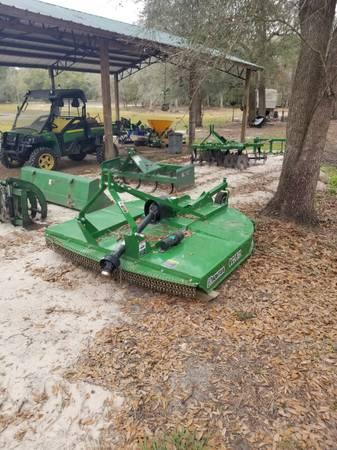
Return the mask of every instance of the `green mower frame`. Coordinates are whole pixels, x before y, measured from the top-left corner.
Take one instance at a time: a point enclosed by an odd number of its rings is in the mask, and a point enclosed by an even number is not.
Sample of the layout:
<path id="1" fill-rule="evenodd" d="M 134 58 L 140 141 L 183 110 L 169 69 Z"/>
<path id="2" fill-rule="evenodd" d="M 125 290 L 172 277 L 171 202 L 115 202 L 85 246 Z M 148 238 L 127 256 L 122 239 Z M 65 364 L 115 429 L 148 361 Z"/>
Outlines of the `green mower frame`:
<path id="1" fill-rule="evenodd" d="M 108 276 L 112 275 L 118 280 L 126 280 L 150 289 L 179 296 L 194 297 L 199 290 L 209 294 L 250 256 L 254 246 L 253 239 L 254 225 L 245 215 L 234 209 L 228 207 L 228 198 L 227 183 L 225 178 L 219 185 L 207 192 L 202 193 L 195 201 L 187 196 L 161 198 L 138 190 L 117 180 L 108 161 L 102 164 L 101 186 L 97 193 L 80 212 L 78 217 L 62 224 L 51 225 L 45 232 L 47 245 L 76 262 Z M 113 200 L 113 205 L 97 210 L 94 205 L 107 190 Z M 128 194 L 138 199 L 134 201 L 123 201 L 119 194 Z"/>

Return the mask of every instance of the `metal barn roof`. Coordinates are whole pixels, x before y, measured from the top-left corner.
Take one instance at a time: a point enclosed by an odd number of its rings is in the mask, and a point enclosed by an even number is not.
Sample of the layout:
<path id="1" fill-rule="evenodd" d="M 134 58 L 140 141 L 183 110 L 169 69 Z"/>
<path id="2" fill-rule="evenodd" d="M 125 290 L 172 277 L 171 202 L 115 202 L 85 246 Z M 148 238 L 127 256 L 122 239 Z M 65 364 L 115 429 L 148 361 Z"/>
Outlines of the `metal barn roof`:
<path id="1" fill-rule="evenodd" d="M 67 70 L 96 73 L 101 71 L 100 64 L 99 45 L 100 39 L 106 39 L 109 43 L 109 64 L 111 73 L 130 74 L 151 63 L 157 58 L 167 56 L 181 49 L 189 48 L 188 42 L 180 37 L 134 25 L 46 3 L 36 0 L 0 0 L 0 66 L 47 68 L 53 67 L 57 71 Z M 224 71 L 243 78 L 243 71 L 247 68 L 256 71 L 262 68 L 252 63 L 229 55 L 224 56 L 214 50 L 205 49 L 205 53 L 221 58 Z"/>

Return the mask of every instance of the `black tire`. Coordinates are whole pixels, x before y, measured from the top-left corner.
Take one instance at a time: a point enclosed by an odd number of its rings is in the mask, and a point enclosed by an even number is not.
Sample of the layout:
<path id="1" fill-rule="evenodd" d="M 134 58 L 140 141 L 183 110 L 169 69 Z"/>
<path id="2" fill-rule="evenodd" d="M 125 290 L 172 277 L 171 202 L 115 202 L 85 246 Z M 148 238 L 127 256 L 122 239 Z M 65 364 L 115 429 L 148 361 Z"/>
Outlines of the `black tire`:
<path id="1" fill-rule="evenodd" d="M 228 193 L 225 191 L 219 191 L 216 195 L 214 201 L 214 203 L 219 204 L 223 204 L 227 202 L 228 197 Z"/>
<path id="2" fill-rule="evenodd" d="M 24 162 L 22 161 L 15 160 L 9 157 L 4 150 L 5 149 L 1 149 L 0 152 L 0 160 L 3 166 L 7 168 L 19 168 L 23 166 Z"/>
<path id="3" fill-rule="evenodd" d="M 96 159 L 98 164 L 100 164 L 104 162 L 105 160 L 105 150 L 104 145 L 103 145 L 96 148 Z"/>
<path id="4" fill-rule="evenodd" d="M 106 160 L 105 155 L 105 149 L 104 145 L 103 145 L 96 147 L 96 159 L 98 164 L 100 164 L 104 162 Z M 118 155 L 118 148 L 114 142 L 113 145 L 113 146 L 115 154 Z"/>
<path id="5" fill-rule="evenodd" d="M 39 147 L 34 149 L 31 154 L 28 161 L 24 164 L 27 166 L 31 166 L 47 170 L 56 170 L 59 162 L 59 156 L 57 152 L 51 148 L 45 147 Z"/>
<path id="6" fill-rule="evenodd" d="M 68 155 L 68 158 L 73 161 L 77 161 L 78 162 L 84 160 L 87 155 L 86 153 L 78 153 L 80 154 L 76 154 Z"/>

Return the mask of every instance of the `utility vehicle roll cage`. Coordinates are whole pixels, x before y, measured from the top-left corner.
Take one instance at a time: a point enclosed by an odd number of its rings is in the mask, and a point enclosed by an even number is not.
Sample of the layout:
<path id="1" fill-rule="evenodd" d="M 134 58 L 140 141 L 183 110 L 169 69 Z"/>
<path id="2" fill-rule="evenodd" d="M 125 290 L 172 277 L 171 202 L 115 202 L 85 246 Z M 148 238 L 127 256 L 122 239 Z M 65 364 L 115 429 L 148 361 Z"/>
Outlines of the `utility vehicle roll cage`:
<path id="1" fill-rule="evenodd" d="M 15 129 L 19 117 L 22 112 L 24 112 L 28 105 L 30 99 L 50 100 L 49 101 L 51 105 L 50 111 L 45 123 L 41 129 L 41 131 L 46 130 L 50 131 L 52 128 L 52 124 L 55 117 L 59 117 L 59 109 L 64 106 L 64 99 L 72 99 L 72 107 L 79 108 L 80 104 L 79 99 L 83 103 L 81 115 L 76 117 L 86 117 L 86 106 L 87 100 L 83 91 L 79 89 L 58 89 L 54 90 L 29 90 L 25 95 L 22 104 L 18 107 L 12 129 Z"/>

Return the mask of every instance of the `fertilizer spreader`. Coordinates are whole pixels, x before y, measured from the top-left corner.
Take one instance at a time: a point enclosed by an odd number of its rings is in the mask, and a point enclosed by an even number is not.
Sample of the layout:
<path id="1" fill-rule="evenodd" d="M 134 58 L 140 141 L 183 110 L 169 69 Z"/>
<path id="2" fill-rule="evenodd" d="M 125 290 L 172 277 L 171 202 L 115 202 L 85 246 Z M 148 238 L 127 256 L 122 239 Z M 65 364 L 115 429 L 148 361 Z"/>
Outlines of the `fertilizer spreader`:
<path id="1" fill-rule="evenodd" d="M 67 256 L 72 260 L 95 270 L 108 277 L 112 276 L 118 280 L 125 280 L 150 289 L 175 295 L 193 298 L 199 290 L 209 293 L 214 289 L 249 257 L 253 248 L 253 236 L 254 226 L 251 220 L 237 210 L 228 207 L 228 197 L 227 184 L 225 179 L 217 186 L 193 201 L 188 195 L 164 198 L 145 193 L 116 180 L 109 161 L 102 164 L 101 185 L 99 190 L 75 219 L 63 223 L 50 226 L 46 231 L 46 239 L 48 246 Z M 91 212 L 93 205 L 106 190 L 113 199 L 113 205 Z M 119 195 L 125 193 L 131 195 L 137 200 L 124 202 Z"/>

